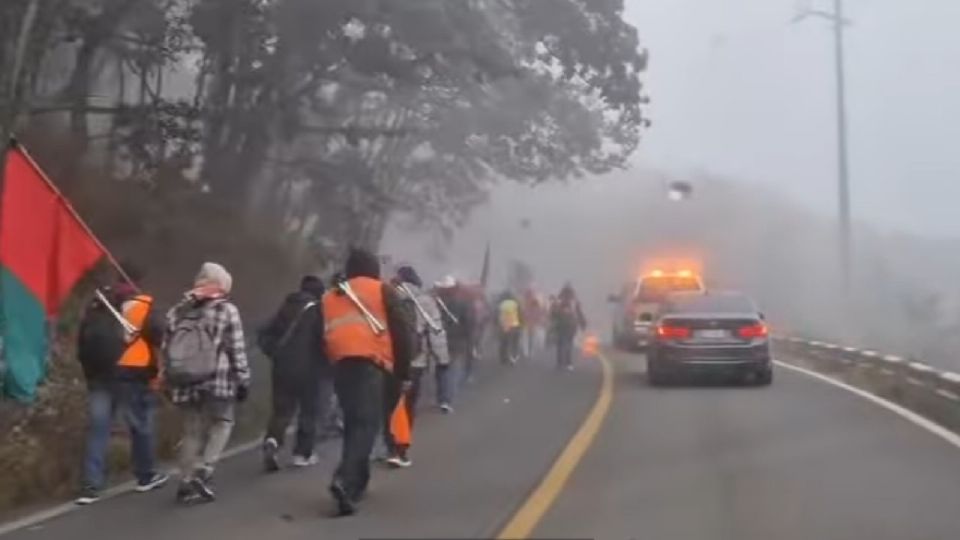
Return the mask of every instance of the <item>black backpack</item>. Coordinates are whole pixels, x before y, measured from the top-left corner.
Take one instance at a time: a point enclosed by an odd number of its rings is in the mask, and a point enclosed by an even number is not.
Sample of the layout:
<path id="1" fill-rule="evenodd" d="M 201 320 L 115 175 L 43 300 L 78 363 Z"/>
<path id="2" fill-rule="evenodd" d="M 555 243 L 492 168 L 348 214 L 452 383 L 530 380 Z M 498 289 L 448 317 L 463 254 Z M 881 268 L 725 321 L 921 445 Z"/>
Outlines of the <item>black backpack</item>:
<path id="1" fill-rule="evenodd" d="M 86 307 L 82 317 L 79 329 L 77 345 L 77 355 L 87 379 L 100 379 L 111 376 L 116 365 L 126 348 L 124 330 L 110 310 L 99 298 L 94 298 Z"/>

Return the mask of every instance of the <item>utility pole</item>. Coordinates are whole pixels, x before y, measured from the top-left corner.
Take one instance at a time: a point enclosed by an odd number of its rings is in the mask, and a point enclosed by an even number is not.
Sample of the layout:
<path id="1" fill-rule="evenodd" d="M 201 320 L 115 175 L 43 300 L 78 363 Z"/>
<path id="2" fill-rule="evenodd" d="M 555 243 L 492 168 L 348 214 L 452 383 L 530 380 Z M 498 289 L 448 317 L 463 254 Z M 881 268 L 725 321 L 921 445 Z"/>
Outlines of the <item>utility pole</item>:
<path id="1" fill-rule="evenodd" d="M 845 73 L 844 27 L 851 22 L 844 17 L 843 0 L 833 0 L 833 12 L 814 9 L 804 9 L 794 19 L 795 24 L 809 17 L 819 17 L 830 21 L 834 28 L 837 125 L 838 203 L 839 235 L 839 249 L 844 290 L 848 291 L 851 284 L 852 246 L 852 234 L 850 200 L 849 167 L 848 157 Z"/>

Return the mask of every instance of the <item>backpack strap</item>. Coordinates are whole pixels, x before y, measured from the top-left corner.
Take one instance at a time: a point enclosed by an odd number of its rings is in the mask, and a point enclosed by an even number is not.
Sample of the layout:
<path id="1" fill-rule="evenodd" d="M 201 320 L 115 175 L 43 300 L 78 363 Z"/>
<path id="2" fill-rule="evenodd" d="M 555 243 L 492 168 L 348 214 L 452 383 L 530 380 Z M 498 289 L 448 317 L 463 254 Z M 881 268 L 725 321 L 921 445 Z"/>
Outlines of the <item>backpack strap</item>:
<path id="1" fill-rule="evenodd" d="M 305 313 L 310 309 L 316 306 L 319 302 L 315 301 L 309 301 L 298 313 L 288 326 L 281 338 L 277 341 L 276 346 L 277 350 L 281 349 L 290 339 Z"/>

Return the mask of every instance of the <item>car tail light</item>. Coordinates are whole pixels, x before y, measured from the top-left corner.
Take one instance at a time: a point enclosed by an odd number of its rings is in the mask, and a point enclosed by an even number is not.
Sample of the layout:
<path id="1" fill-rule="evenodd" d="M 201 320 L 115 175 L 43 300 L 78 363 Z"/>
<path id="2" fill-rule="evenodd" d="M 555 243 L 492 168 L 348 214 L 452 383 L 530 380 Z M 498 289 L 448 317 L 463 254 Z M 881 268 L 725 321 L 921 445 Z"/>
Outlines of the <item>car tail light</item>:
<path id="1" fill-rule="evenodd" d="M 692 333 L 691 329 L 687 327 L 677 326 L 673 326 L 661 324 L 657 328 L 657 337 L 662 340 L 673 340 L 686 339 L 690 337 Z"/>
<path id="2" fill-rule="evenodd" d="M 739 337 L 746 339 L 764 338 L 768 336 L 768 328 L 763 322 L 739 328 L 738 333 Z"/>

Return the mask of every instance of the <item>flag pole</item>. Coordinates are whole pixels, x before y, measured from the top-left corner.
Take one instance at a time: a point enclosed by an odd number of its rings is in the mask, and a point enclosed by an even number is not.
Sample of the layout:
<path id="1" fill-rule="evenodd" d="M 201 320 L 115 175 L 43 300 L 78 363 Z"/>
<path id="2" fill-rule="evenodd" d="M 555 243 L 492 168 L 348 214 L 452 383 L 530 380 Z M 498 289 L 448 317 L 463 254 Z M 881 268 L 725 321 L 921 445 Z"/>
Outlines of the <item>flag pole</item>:
<path id="1" fill-rule="evenodd" d="M 45 182 L 48 188 L 52 190 L 57 198 L 95 243 L 104 254 L 109 262 L 125 281 L 139 291 L 138 285 L 133 281 L 108 249 L 103 244 L 77 212 L 69 201 L 52 181 L 24 147 L 17 140 L 12 138 L 9 147 L 10 150 L 19 150 L 24 157 L 31 166 Z"/>

